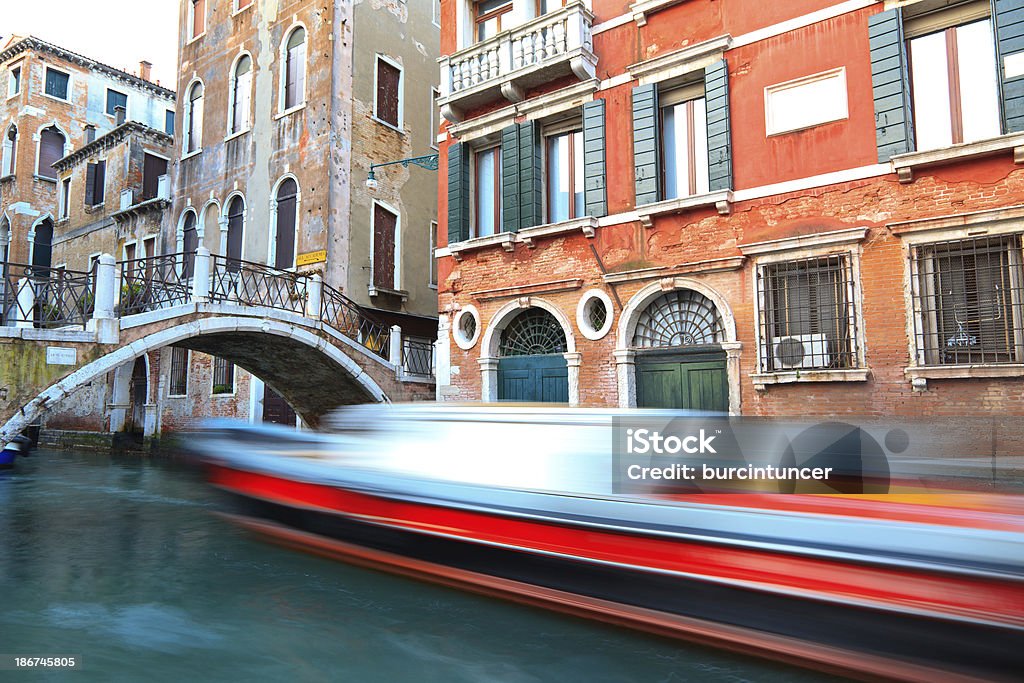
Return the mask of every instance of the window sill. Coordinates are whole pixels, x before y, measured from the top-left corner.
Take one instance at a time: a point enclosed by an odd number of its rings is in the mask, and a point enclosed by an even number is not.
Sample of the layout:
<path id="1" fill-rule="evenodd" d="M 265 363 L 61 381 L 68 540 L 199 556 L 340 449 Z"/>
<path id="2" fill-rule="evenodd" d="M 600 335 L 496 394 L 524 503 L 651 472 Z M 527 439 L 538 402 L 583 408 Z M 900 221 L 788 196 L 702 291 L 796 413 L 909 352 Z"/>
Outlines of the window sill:
<path id="1" fill-rule="evenodd" d="M 449 254 L 458 261 L 462 261 L 462 253 L 485 248 L 496 245 L 501 245 L 505 252 L 510 252 L 514 251 L 515 233 L 507 232 L 503 232 L 492 235 L 468 239 L 461 242 L 453 243 L 448 245 Z"/>
<path id="2" fill-rule="evenodd" d="M 826 369 L 810 369 L 764 373 L 757 373 L 750 376 L 756 390 L 761 391 L 765 390 L 767 386 L 781 384 L 817 382 L 861 382 L 866 381 L 872 376 L 869 369 L 830 370 Z"/>
<path id="3" fill-rule="evenodd" d="M 534 240 L 538 238 L 559 235 L 581 231 L 588 238 L 594 237 L 598 223 L 598 219 L 591 216 L 572 219 L 565 221 L 522 229 L 516 234 L 517 240 L 526 244 L 528 248 L 535 248 Z"/>
<path id="4" fill-rule="evenodd" d="M 1015 164 L 1024 164 L 1024 133 L 1013 133 L 969 143 L 962 143 L 939 149 L 907 153 L 891 157 L 892 168 L 901 183 L 913 183 L 915 170 L 929 166 L 953 163 L 978 157 L 989 156 L 1012 150 Z"/>
<path id="5" fill-rule="evenodd" d="M 188 394 L 170 394 L 166 397 L 169 399 L 184 399 L 188 398 Z"/>
<path id="6" fill-rule="evenodd" d="M 59 102 L 67 104 L 71 104 L 70 98 L 61 98 L 44 92 L 42 93 L 43 97 Z"/>
<path id="7" fill-rule="evenodd" d="M 371 119 L 376 122 L 396 132 L 404 135 L 405 131 L 400 127 L 401 123 L 400 121 L 398 126 L 379 118 L 375 115 L 371 115 Z"/>
<path id="8" fill-rule="evenodd" d="M 16 175 L 13 173 L 0 177 L 0 183 L 2 183 L 16 179 Z"/>
<path id="9" fill-rule="evenodd" d="M 368 293 L 370 297 L 377 297 L 381 295 L 399 297 L 404 302 L 408 300 L 410 294 L 405 290 L 401 290 L 376 287 L 373 285 L 368 285 Z"/>
<path id="10" fill-rule="evenodd" d="M 255 3 L 251 3 L 244 7 L 232 11 L 231 16 L 233 18 L 238 16 L 242 14 L 248 10 L 252 8 Z"/>
<path id="11" fill-rule="evenodd" d="M 201 147 L 197 149 L 187 153 L 181 156 L 180 161 L 184 161 L 199 155 L 203 153 L 203 148 Z"/>
<path id="12" fill-rule="evenodd" d="M 720 190 L 718 191 L 678 198 L 637 206 L 636 211 L 639 219 L 645 228 L 652 228 L 655 217 L 682 212 L 689 209 L 710 206 L 714 206 L 720 215 L 728 215 L 731 211 L 731 205 L 733 201 L 733 190 Z"/>
<path id="13" fill-rule="evenodd" d="M 224 143 L 231 141 L 235 139 L 243 136 L 251 132 L 252 128 L 251 127 L 232 133 L 231 133 L 224 138 Z"/>
<path id="14" fill-rule="evenodd" d="M 205 37 L 206 33 L 205 31 L 201 33 L 194 36 L 190 38 L 186 41 L 185 46 L 188 46 L 196 42 Z"/>
<path id="15" fill-rule="evenodd" d="M 911 382 L 917 384 L 915 380 L 948 379 L 997 378 L 1024 376 L 1024 364 L 991 364 L 989 365 L 960 365 L 938 366 L 912 366 L 904 369 L 904 374 Z"/>
<path id="16" fill-rule="evenodd" d="M 274 121 L 280 120 L 302 110 L 306 108 L 306 101 L 301 103 L 283 111 L 274 116 Z"/>
<path id="17" fill-rule="evenodd" d="M 34 174 L 34 179 L 36 180 L 54 184 L 55 186 L 58 181 L 57 179 L 39 175 L 40 174 Z"/>
<path id="18" fill-rule="evenodd" d="M 630 4 L 629 9 L 632 13 L 633 19 L 639 28 L 646 25 L 648 16 L 649 15 L 677 4 L 686 0 L 641 0 Z"/>
<path id="19" fill-rule="evenodd" d="M 237 394 L 236 392 L 232 392 L 228 393 L 226 391 L 222 393 L 211 393 L 210 397 L 215 399 L 228 398 L 235 398 Z"/>

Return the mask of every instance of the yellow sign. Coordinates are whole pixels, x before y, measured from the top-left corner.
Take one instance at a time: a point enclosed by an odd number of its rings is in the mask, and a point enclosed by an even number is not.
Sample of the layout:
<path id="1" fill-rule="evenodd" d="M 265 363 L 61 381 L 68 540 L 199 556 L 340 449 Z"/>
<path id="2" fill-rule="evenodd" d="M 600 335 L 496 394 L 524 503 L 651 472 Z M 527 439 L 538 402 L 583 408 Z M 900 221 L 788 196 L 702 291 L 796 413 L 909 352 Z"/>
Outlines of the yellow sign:
<path id="1" fill-rule="evenodd" d="M 327 253 L 325 249 L 317 251 L 300 254 L 297 256 L 296 265 L 301 266 L 324 262 L 326 261 Z"/>

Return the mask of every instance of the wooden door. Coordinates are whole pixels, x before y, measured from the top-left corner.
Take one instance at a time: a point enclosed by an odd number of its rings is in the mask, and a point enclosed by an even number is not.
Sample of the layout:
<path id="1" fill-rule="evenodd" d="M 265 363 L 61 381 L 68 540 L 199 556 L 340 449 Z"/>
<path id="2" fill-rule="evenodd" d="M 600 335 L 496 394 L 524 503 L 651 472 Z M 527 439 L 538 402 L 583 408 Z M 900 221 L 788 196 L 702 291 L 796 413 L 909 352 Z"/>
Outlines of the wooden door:
<path id="1" fill-rule="evenodd" d="M 545 355 L 528 355 L 507 357 L 499 359 L 498 376 L 498 399 L 502 401 L 560 403 L 569 403 L 567 365 L 564 355 L 558 354 L 547 354 Z"/>
<path id="2" fill-rule="evenodd" d="M 729 407 L 727 368 L 724 354 L 700 354 L 693 357 L 653 355 L 647 357 L 638 356 L 636 365 L 637 381 L 637 407 L 718 411 L 727 412 Z"/>

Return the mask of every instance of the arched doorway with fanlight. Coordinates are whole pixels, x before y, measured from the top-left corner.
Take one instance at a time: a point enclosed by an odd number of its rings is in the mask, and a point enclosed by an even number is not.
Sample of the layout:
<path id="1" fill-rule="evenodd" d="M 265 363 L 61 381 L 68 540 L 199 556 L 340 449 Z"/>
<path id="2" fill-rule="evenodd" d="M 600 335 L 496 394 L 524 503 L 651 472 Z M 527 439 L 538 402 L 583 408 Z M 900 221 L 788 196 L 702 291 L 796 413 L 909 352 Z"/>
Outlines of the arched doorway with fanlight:
<path id="1" fill-rule="evenodd" d="M 702 292 L 686 287 L 662 292 L 648 301 L 638 310 L 628 344 L 634 353 L 635 379 L 635 398 L 637 407 L 726 411 L 730 409 L 728 356 L 724 344 L 727 340 L 722 316 L 714 301 Z"/>
<path id="2" fill-rule="evenodd" d="M 498 401 L 569 403 L 569 390 L 566 335 L 560 322 L 548 311 L 539 307 L 524 308 L 501 329 L 498 347 L 497 394 Z"/>

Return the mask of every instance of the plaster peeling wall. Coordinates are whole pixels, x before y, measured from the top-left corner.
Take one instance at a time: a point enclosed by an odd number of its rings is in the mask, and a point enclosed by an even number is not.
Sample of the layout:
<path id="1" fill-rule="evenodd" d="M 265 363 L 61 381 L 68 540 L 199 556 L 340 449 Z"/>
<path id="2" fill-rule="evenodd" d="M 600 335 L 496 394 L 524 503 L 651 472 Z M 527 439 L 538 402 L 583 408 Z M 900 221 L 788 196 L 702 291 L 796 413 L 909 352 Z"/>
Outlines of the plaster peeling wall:
<path id="1" fill-rule="evenodd" d="M 347 289 L 351 251 L 350 207 L 352 174 L 352 109 L 349 101 L 353 88 L 353 51 L 352 20 L 349 0 L 334 0 L 335 19 L 332 29 L 332 62 L 334 66 L 331 87 L 331 100 L 334 104 L 330 112 L 330 168 L 328 258 L 326 266 L 325 279 L 329 284 L 343 290 Z"/>

